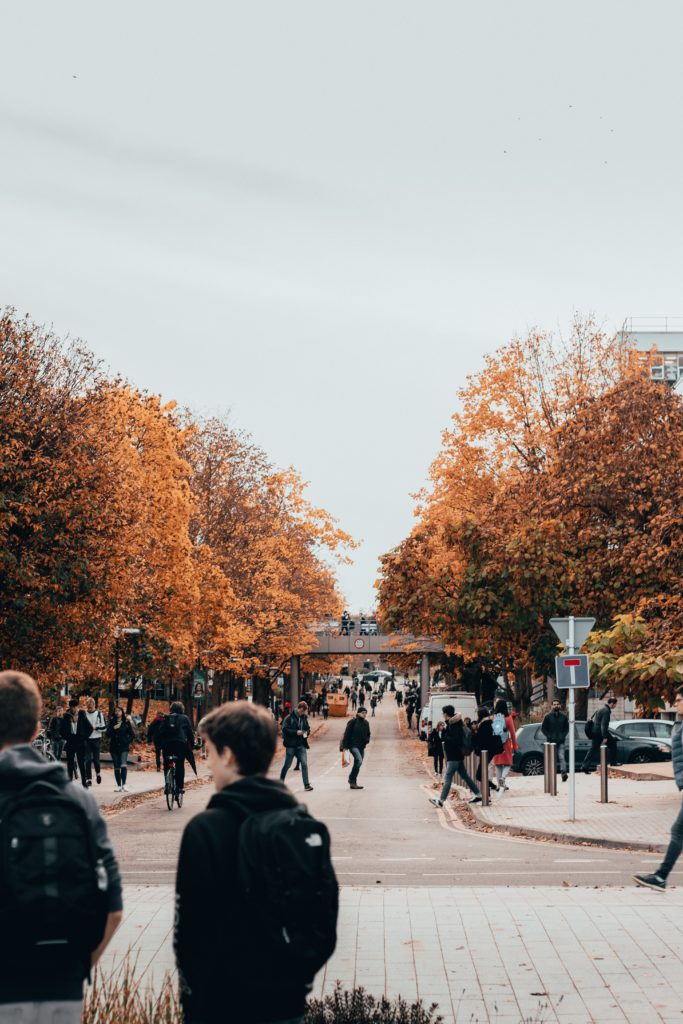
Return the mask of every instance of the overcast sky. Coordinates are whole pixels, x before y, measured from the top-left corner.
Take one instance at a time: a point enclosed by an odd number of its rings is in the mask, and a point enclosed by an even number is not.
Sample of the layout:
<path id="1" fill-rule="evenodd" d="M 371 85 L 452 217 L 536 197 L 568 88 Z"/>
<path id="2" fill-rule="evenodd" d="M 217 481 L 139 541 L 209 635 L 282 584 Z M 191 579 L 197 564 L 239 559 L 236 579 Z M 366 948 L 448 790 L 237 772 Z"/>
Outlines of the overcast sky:
<path id="1" fill-rule="evenodd" d="M 310 482 L 310 494 L 365 544 L 340 580 L 352 607 L 371 606 L 378 555 L 400 541 L 412 525 L 412 493 L 421 486 L 466 375 L 480 368 L 484 353 L 534 325 L 565 329 L 575 311 L 594 313 L 611 331 L 628 315 L 681 313 L 683 137 L 681 124 L 683 8 L 679 2 L 437 2 L 296 2 L 44 2 L 3 3 L 0 79 L 0 301 L 83 340 L 114 369 L 146 388 L 207 414 L 228 413 L 282 465 L 294 464 Z"/>

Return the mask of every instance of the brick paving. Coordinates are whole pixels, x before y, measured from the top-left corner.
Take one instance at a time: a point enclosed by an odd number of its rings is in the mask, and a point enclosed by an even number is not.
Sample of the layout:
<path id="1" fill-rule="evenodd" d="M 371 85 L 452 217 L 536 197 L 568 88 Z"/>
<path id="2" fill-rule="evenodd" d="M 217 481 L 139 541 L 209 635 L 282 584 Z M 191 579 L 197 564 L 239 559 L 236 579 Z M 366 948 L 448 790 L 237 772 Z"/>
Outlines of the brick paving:
<path id="1" fill-rule="evenodd" d="M 549 888 L 437 887 L 394 888 L 342 887 L 339 940 L 335 955 L 316 980 L 315 995 L 330 992 L 338 979 L 346 986 L 362 985 L 371 993 L 437 1002 L 445 1024 L 487 1022 L 498 1024 L 588 1024 L 592 1022 L 680 1022 L 682 1017 L 681 960 L 683 953 L 683 890 L 674 889 L 663 895 L 640 889 Z M 155 984 L 171 965 L 172 887 L 143 886 L 126 889 L 127 919 L 104 958 L 106 971 L 130 948 L 136 959 L 140 981 Z"/>
<path id="2" fill-rule="evenodd" d="M 600 803 L 599 776 L 578 775 L 577 780 L 576 819 L 573 823 L 568 820 L 567 784 L 558 781 L 558 796 L 552 797 L 543 793 L 543 777 L 510 777 L 509 782 L 510 789 L 500 801 L 494 793 L 489 808 L 473 805 L 474 814 L 482 823 L 545 832 L 550 834 L 664 849 L 668 842 L 671 825 L 680 807 L 681 797 L 672 781 L 643 781 L 632 779 L 609 779 L 609 804 Z M 460 793 L 470 796 L 463 788 Z"/>

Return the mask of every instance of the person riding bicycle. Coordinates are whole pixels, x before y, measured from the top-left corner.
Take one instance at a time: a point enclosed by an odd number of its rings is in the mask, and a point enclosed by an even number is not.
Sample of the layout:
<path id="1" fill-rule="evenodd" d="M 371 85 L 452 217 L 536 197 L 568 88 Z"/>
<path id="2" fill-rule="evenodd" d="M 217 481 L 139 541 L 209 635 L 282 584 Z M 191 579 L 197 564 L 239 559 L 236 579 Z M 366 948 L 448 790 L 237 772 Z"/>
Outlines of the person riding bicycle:
<path id="1" fill-rule="evenodd" d="M 190 719 L 184 712 L 184 707 L 181 702 L 177 701 L 171 704 L 170 714 L 166 715 L 157 733 L 163 755 L 164 775 L 169 770 L 169 757 L 174 756 L 176 760 L 176 788 L 178 793 L 184 792 L 185 758 L 189 761 L 195 771 L 193 750 L 194 732 Z"/>

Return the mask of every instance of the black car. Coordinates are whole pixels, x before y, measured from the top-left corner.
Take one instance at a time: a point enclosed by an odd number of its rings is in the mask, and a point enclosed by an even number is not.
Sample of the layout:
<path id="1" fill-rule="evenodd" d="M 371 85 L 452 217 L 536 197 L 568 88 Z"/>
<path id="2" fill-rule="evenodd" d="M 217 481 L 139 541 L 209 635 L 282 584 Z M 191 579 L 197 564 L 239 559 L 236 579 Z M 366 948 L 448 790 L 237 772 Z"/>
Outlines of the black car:
<path id="1" fill-rule="evenodd" d="M 671 744 L 658 738 L 647 736 L 624 736 L 613 730 L 609 730 L 616 743 L 616 764 L 634 763 L 646 763 L 671 760 Z M 517 731 L 518 750 L 513 753 L 513 770 L 525 775 L 542 775 L 544 768 L 544 744 L 546 740 L 539 722 L 522 726 Z M 575 722 L 575 737 L 576 765 L 580 766 L 592 744 L 585 734 L 585 721 Z"/>

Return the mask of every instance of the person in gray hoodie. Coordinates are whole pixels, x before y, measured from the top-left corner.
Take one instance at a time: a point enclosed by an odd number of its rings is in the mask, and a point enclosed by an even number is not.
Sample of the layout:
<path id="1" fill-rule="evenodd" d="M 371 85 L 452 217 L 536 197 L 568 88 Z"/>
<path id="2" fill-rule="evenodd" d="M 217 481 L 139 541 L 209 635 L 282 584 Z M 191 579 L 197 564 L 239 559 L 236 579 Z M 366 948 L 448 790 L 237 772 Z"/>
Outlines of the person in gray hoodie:
<path id="1" fill-rule="evenodd" d="M 17 671 L 0 672 L 0 883 L 0 934 L 5 938 L 0 964 L 0 1024 L 59 1020 L 60 1024 L 78 1024 L 81 1017 L 84 981 L 113 936 L 122 916 L 122 896 L 119 870 L 105 825 L 93 796 L 83 787 L 71 785 L 64 766 L 46 760 L 31 744 L 39 730 L 42 702 L 39 689 L 33 678 Z M 86 939 L 83 933 L 74 935 L 74 921 L 90 922 L 94 901 L 100 913 Z M 87 878 L 73 864 L 92 864 L 92 875 Z M 88 904 L 76 902 L 80 891 L 87 893 Z M 62 906 L 71 906 L 74 915 L 60 912 Z"/>
<path id="2" fill-rule="evenodd" d="M 672 826 L 670 841 L 662 863 L 654 874 L 637 874 L 632 876 L 639 886 L 646 886 L 657 891 L 665 891 L 667 879 L 674 867 L 683 849 L 683 803 Z M 683 791 L 683 687 L 679 687 L 676 691 L 674 702 L 677 718 L 672 731 L 672 761 L 674 778 L 678 791 Z"/>

